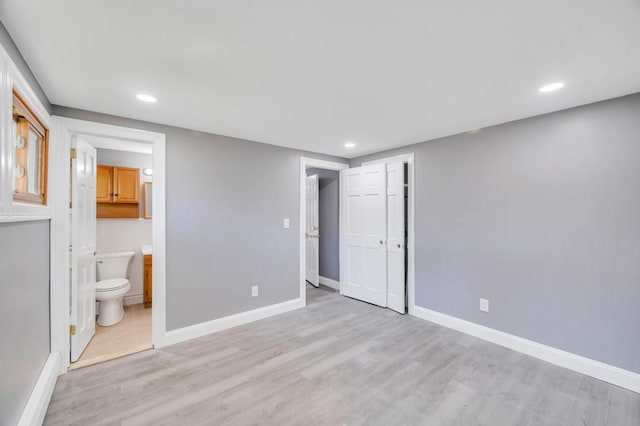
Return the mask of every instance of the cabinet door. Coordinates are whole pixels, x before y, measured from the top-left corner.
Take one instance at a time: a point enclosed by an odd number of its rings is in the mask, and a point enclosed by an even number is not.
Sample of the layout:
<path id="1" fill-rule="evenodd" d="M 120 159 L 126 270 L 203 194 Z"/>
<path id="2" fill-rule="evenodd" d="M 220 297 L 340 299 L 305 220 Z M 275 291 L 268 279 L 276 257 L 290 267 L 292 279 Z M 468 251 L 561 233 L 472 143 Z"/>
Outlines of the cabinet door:
<path id="1" fill-rule="evenodd" d="M 139 203 L 139 198 L 140 186 L 139 169 L 130 168 L 114 167 L 113 170 L 114 192 L 114 203 Z"/>
<path id="2" fill-rule="evenodd" d="M 152 255 L 144 255 L 144 289 L 143 301 L 145 302 L 145 306 L 148 307 L 152 300 Z"/>
<path id="3" fill-rule="evenodd" d="M 148 276 L 146 293 L 147 298 L 146 302 L 151 302 L 152 300 L 152 265 L 150 264 L 145 267 L 148 269 L 147 278 Z"/>
<path id="4" fill-rule="evenodd" d="M 109 166 L 102 166 L 98 165 L 97 168 L 96 198 L 97 203 L 110 203 L 113 201 L 112 170 L 113 168 Z"/>

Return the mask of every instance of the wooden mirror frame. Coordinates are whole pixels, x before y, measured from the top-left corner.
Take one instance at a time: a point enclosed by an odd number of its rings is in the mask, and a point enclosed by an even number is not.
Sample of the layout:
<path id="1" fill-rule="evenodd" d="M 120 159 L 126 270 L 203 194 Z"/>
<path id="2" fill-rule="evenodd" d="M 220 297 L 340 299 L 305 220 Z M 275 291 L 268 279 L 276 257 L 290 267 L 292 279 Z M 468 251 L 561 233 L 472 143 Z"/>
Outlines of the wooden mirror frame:
<path id="1" fill-rule="evenodd" d="M 20 131 L 24 133 L 25 144 L 29 144 L 28 137 L 28 130 L 31 129 L 42 138 L 40 149 L 40 164 L 37 173 L 40 179 L 41 193 L 37 194 L 28 193 L 26 189 L 26 180 L 23 182 L 16 182 L 15 190 L 12 197 L 16 201 L 47 205 L 47 183 L 49 130 L 39 118 L 16 89 L 14 87 L 13 92 L 13 118 Z M 14 168 L 19 163 L 24 163 L 25 159 L 19 160 L 16 156 L 13 166 Z M 20 164 L 25 169 L 24 176 L 28 178 L 29 172 L 26 164 Z"/>
<path id="2" fill-rule="evenodd" d="M 146 219 L 152 219 L 152 198 L 151 200 L 152 192 L 152 187 L 151 189 L 152 182 L 143 182 L 143 217 Z"/>

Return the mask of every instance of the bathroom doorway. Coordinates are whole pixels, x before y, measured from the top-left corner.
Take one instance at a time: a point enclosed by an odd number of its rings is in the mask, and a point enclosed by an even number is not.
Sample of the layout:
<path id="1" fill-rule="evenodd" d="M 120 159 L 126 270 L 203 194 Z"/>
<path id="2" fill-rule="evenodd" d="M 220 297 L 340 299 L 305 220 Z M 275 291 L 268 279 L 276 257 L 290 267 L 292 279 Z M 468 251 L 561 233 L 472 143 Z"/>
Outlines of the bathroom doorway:
<path id="1" fill-rule="evenodd" d="M 69 177 L 66 190 L 69 196 L 65 234 L 68 238 L 68 277 L 66 319 L 69 325 L 66 343 L 69 357 L 64 369 L 75 369 L 153 348 L 155 342 L 161 341 L 164 322 L 164 267 L 153 261 L 157 251 L 164 259 L 164 135 L 68 119 L 62 119 L 64 123 L 86 131 L 69 132 Z M 154 189 L 154 166 L 158 166 L 159 184 Z M 154 153 L 157 144 L 161 147 L 160 153 Z M 104 130 L 104 134 L 97 134 L 96 129 Z M 137 138 L 126 137 L 135 134 Z"/>
<path id="2" fill-rule="evenodd" d="M 79 368 L 152 348 L 152 234 L 153 215 L 152 210 L 153 161 L 151 144 L 94 137 L 90 135 L 78 135 L 73 139 L 70 153 L 71 195 L 70 213 L 71 257 L 71 301 L 70 320 L 75 326 L 70 334 L 71 362 L 70 369 Z"/>

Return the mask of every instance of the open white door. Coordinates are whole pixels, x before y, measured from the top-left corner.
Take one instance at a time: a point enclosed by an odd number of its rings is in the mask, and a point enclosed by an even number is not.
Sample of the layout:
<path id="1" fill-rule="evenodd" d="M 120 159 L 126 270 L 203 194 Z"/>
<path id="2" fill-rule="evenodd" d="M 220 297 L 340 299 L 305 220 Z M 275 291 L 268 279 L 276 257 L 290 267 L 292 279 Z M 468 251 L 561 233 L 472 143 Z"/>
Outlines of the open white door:
<path id="1" fill-rule="evenodd" d="M 341 264 L 341 291 L 343 295 L 385 307 L 387 306 L 387 257 L 386 242 L 387 238 L 386 181 L 386 168 L 385 163 L 342 170 L 343 178 L 344 232 L 343 242 L 344 260 Z"/>
<path id="2" fill-rule="evenodd" d="M 388 269 L 387 273 L 388 281 L 388 307 L 400 313 L 405 313 L 405 212 L 404 185 L 404 164 L 401 162 L 387 163 L 387 261 Z"/>
<path id="3" fill-rule="evenodd" d="M 70 323 L 75 329 L 71 336 L 71 362 L 77 361 L 95 333 L 95 302 L 96 266 L 95 262 L 96 222 L 96 150 L 87 143 L 77 138 L 74 142 L 76 159 L 72 160 L 72 180 L 71 239 L 72 243 L 71 256 L 71 300 Z"/>
<path id="4" fill-rule="evenodd" d="M 318 175 L 313 175 L 306 178 L 306 206 L 305 243 L 306 255 L 305 259 L 306 263 L 306 280 L 314 286 L 319 287 L 319 191 Z"/>

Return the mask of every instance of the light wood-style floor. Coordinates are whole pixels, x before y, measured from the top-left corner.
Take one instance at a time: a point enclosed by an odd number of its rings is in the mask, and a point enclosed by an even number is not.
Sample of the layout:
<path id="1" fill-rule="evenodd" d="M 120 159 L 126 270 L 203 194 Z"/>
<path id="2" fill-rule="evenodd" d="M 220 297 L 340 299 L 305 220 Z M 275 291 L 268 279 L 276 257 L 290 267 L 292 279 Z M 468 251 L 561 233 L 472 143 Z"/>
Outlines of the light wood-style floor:
<path id="1" fill-rule="evenodd" d="M 161 349 L 148 351 L 71 372 L 59 378 L 45 422 L 49 425 L 201 425 L 492 425 L 640 425 L 640 395 L 410 316 L 404 316 L 323 290 L 309 288 L 306 308 Z"/>
<path id="2" fill-rule="evenodd" d="M 124 307 L 125 315 L 122 321 L 117 324 L 106 327 L 101 326 L 96 323 L 96 333 L 76 363 L 71 364 L 70 369 L 75 369 L 117 358 L 152 348 L 152 339 L 151 308 L 144 308 L 144 304 L 128 305 Z"/>

